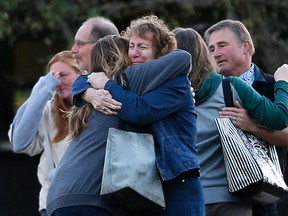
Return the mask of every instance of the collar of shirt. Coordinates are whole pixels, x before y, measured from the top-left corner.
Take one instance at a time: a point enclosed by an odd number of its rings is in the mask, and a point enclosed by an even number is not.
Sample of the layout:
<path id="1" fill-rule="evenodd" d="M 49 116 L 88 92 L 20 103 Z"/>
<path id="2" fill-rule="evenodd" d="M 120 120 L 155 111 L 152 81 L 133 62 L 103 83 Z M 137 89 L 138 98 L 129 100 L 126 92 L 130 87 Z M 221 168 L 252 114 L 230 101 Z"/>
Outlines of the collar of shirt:
<path id="1" fill-rule="evenodd" d="M 252 66 L 245 72 L 238 77 L 247 83 L 247 84 L 252 85 L 255 79 L 254 72 L 254 64 L 252 64 Z"/>

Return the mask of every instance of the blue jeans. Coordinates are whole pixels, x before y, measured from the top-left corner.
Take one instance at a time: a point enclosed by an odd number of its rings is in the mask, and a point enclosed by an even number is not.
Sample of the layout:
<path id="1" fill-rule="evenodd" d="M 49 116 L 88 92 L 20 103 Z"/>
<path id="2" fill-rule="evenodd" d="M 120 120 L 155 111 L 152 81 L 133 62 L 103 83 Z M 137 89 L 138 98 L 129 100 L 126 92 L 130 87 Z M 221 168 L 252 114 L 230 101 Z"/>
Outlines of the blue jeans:
<path id="1" fill-rule="evenodd" d="M 62 208 L 58 209 L 53 212 L 51 216 L 95 216 L 112 216 L 112 214 L 104 209 L 101 208 L 96 206 L 85 206 L 81 205 L 83 206 L 74 206 Z"/>
<path id="2" fill-rule="evenodd" d="M 165 199 L 166 205 L 166 209 L 159 216 L 205 216 L 205 209 L 203 193 L 202 188 L 199 177 L 191 177 L 181 175 L 174 179 L 162 182 Z"/>

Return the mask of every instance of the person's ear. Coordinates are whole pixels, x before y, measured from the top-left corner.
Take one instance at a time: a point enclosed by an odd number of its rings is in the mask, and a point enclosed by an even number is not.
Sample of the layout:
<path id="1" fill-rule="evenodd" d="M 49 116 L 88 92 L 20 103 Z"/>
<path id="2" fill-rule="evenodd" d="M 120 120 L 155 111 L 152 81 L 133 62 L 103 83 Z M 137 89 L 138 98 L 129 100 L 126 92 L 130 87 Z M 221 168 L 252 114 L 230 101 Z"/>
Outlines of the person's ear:
<path id="1" fill-rule="evenodd" d="M 251 47 L 251 45 L 249 41 L 245 41 L 243 44 L 244 49 L 244 53 L 246 54 L 250 52 L 249 51 Z"/>

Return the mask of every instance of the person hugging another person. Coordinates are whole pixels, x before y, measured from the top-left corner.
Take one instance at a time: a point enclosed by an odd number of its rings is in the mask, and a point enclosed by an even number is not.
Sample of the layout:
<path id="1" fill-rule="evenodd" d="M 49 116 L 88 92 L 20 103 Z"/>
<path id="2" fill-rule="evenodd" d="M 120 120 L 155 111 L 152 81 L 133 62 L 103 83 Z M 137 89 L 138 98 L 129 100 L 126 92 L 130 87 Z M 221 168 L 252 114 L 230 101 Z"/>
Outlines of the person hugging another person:
<path id="1" fill-rule="evenodd" d="M 158 157 L 157 165 L 163 179 L 164 192 L 167 209 L 160 215 L 174 215 L 181 211 L 181 215 L 204 215 L 204 207 L 202 190 L 199 177 L 199 167 L 197 155 L 195 148 L 196 134 L 196 115 L 194 111 L 194 105 L 189 81 L 187 77 L 191 67 L 191 55 L 183 51 L 175 50 L 176 41 L 174 36 L 161 20 L 154 16 L 148 16 L 131 23 L 131 37 L 127 46 L 127 50 L 119 53 L 119 48 L 115 50 L 116 42 L 104 47 L 112 40 L 118 40 L 116 36 L 107 36 L 95 43 L 91 55 L 91 67 L 94 60 L 107 60 L 104 55 L 108 53 L 98 48 L 103 47 L 114 51 L 110 55 L 117 54 L 117 58 L 109 58 L 111 64 L 120 70 L 113 61 L 124 61 L 125 55 L 129 55 L 129 62 L 134 64 L 126 69 L 125 73 L 130 91 L 125 90 L 115 82 L 114 77 L 105 70 L 101 61 L 101 66 L 90 68 L 106 72 L 89 74 L 89 82 L 98 89 L 106 88 L 117 102 L 120 107 L 116 115 L 105 115 L 116 110 L 107 101 L 94 103 L 98 110 L 89 108 L 90 105 L 84 105 L 83 111 L 79 107 L 79 114 L 86 113 L 87 121 L 82 124 L 80 130 L 76 129 L 74 135 L 78 138 L 73 139 L 57 170 L 49 191 L 47 201 L 48 205 L 47 209 L 49 215 L 57 216 L 64 215 L 88 215 L 129 215 L 122 210 L 108 203 L 100 195 L 101 180 L 103 169 L 106 142 L 109 128 L 119 126 L 119 117 L 133 124 L 137 124 L 149 129 L 157 142 L 155 146 Z M 99 91 L 93 88 L 87 81 L 87 76 L 80 76 L 73 85 L 74 99 L 75 104 L 84 104 L 79 95 L 88 98 L 87 94 Z M 71 113 L 70 117 L 77 121 L 77 116 Z M 91 99 L 100 99 L 92 94 Z M 124 43 L 122 36 L 119 40 Z M 82 94 L 86 89 L 90 90 Z M 120 64 L 125 65 L 125 61 Z"/>
<path id="2" fill-rule="evenodd" d="M 160 87 L 143 96 L 144 102 L 140 100 L 138 96 L 128 91 L 124 91 L 112 85 L 108 78 L 98 73 L 93 73 L 89 79 L 94 88 L 108 90 L 115 100 L 121 102 L 122 106 L 118 113 L 119 117 L 133 124 L 148 124 L 152 129 L 152 133 L 155 139 L 156 161 L 157 165 L 162 181 L 166 205 L 166 208 L 162 216 L 179 214 L 184 216 L 193 215 L 205 215 L 202 187 L 199 178 L 200 173 L 197 153 L 195 149 L 196 133 L 196 118 L 190 84 L 187 78 L 189 71 L 184 70 L 181 76 L 175 77 L 177 69 L 181 66 L 181 59 L 176 57 L 166 60 L 169 57 L 181 51 L 177 50 L 169 54 L 166 54 L 175 48 L 176 43 L 174 35 L 164 24 L 163 21 L 152 15 L 140 18 L 132 21 L 129 27 L 122 33 L 124 37 L 129 39 L 130 43 L 129 48 L 129 56 L 133 65 L 140 65 L 145 62 L 149 62 L 158 57 L 166 66 L 165 70 L 160 67 L 156 71 L 162 81 L 168 80 Z M 106 114 L 110 114 L 116 109 L 111 104 L 90 101 L 98 109 Z M 145 78 L 141 77 L 140 82 L 137 88 L 130 87 L 130 90 L 140 94 L 139 87 L 143 85 Z M 132 82 L 139 76 L 138 72 L 135 74 L 129 73 Z M 160 80 L 151 77 L 149 82 L 153 83 Z M 165 72 L 167 68 L 172 77 Z M 168 65 L 173 63 L 173 67 Z"/>
<path id="3" fill-rule="evenodd" d="M 100 113 L 107 114 L 117 111 L 115 107 L 120 107 L 117 116 L 133 124 L 137 124 L 150 129 L 156 141 L 155 148 L 158 155 L 157 165 L 162 177 L 166 206 L 166 210 L 160 215 L 174 215 L 180 212 L 181 215 L 205 215 L 203 196 L 199 176 L 199 167 L 197 155 L 195 148 L 196 134 L 196 116 L 194 110 L 194 104 L 190 87 L 190 83 L 187 77 L 191 66 L 191 56 L 187 52 L 175 50 L 176 44 L 175 37 L 161 20 L 152 15 L 132 21 L 128 28 L 126 37 L 129 41 L 129 50 L 128 54 L 133 65 L 125 70 L 130 91 L 123 90 L 121 86 L 111 80 L 103 73 L 94 73 L 89 76 L 89 80 L 97 89 L 104 88 L 109 91 L 113 98 L 121 102 L 110 104 L 105 100 L 101 102 L 92 92 L 100 91 L 87 86 L 87 76 L 79 77 L 74 84 L 74 103 L 82 106 L 81 97 L 92 99 L 91 103 Z M 81 132 L 78 138 L 71 143 L 68 150 L 75 152 L 74 157 L 64 158 L 56 174 L 54 182 L 48 193 L 48 199 L 50 203 L 50 214 L 54 211 L 55 215 L 60 212 L 74 207 L 56 209 L 54 205 L 66 196 L 57 195 L 57 191 L 62 191 L 69 187 L 66 180 L 59 188 L 59 180 L 77 167 L 84 167 L 76 164 L 75 158 L 83 158 L 79 153 L 81 148 L 89 149 L 91 145 L 95 146 L 100 137 L 97 131 L 99 127 L 108 135 L 108 128 L 104 125 L 91 122 L 88 127 Z M 94 162 L 98 161 L 103 167 L 105 140 L 102 140 L 101 149 L 103 156 L 95 158 L 95 151 L 84 156 L 92 174 L 85 174 L 87 180 L 81 181 L 81 185 L 92 185 L 98 189 L 93 192 L 94 198 L 99 199 L 100 181 L 95 182 L 95 172 L 101 175 L 102 169 L 96 169 L 94 163 L 90 163 L 88 158 L 92 157 Z M 90 126 L 94 128 L 92 144 L 81 145 L 75 143 L 83 138 L 83 134 Z M 102 215 L 116 215 L 115 211 L 106 207 Z M 89 207 L 94 208 L 91 201 Z M 78 190 L 76 185 L 72 190 Z M 78 208 L 85 208 L 85 206 L 78 206 Z M 105 205 L 101 205 L 102 211 Z M 96 113 L 95 109 L 92 113 Z M 135 94 L 134 91 L 140 95 Z"/>

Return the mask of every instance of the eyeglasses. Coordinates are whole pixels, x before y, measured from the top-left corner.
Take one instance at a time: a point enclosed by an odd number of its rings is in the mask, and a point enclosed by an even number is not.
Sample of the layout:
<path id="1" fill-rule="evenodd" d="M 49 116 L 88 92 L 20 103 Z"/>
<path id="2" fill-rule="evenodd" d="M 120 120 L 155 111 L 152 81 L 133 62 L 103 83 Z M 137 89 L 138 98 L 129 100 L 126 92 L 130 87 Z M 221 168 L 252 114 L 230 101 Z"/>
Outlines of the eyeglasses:
<path id="1" fill-rule="evenodd" d="M 75 44 L 77 47 L 81 47 L 87 44 L 90 44 L 98 42 L 96 41 L 87 41 L 75 40 Z"/>

